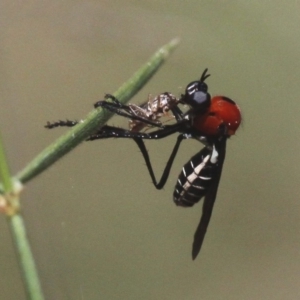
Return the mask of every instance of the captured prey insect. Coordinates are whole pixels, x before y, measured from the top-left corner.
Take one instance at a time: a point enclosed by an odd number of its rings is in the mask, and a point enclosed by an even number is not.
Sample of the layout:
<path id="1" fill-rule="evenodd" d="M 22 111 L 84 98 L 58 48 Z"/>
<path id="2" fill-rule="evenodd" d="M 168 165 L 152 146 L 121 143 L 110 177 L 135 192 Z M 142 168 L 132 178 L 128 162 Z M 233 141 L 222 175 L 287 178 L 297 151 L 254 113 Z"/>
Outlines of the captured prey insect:
<path id="1" fill-rule="evenodd" d="M 211 98 L 205 80 L 210 76 L 205 69 L 200 79 L 188 84 L 183 94 L 178 99 L 168 92 L 154 98 L 157 103 L 156 108 L 163 103 L 161 110 L 155 109 L 148 103 L 140 109 L 135 106 L 122 104 L 117 99 L 110 95 L 106 96 L 113 101 L 102 100 L 94 104 L 95 108 L 100 107 L 107 109 L 130 119 L 132 125 L 131 130 L 105 125 L 87 139 L 92 140 L 115 137 L 116 138 L 130 138 L 134 140 L 140 149 L 145 161 L 154 186 L 158 189 L 162 189 L 168 179 L 171 168 L 181 143 L 184 139 L 193 138 L 204 144 L 204 148 L 195 155 L 184 165 L 176 183 L 173 198 L 176 205 L 184 207 L 189 207 L 200 201 L 204 197 L 201 219 L 194 235 L 194 240 L 192 250 L 192 258 L 195 259 L 200 251 L 210 219 L 216 197 L 225 156 L 227 139 L 235 133 L 241 122 L 241 113 L 234 101 L 224 96 L 216 96 Z M 179 133 L 178 137 L 161 177 L 157 182 L 143 139 L 160 139 L 175 133 Z M 170 125 L 163 125 L 159 119 L 165 115 L 164 111 L 171 111 L 175 118 L 175 123 Z M 78 122 L 72 121 L 61 121 L 54 123 L 49 123 L 44 127 L 51 128 L 62 126 L 74 126 Z M 154 131 L 148 133 L 139 131 L 147 126 L 154 127 Z M 185 113 L 179 108 L 179 104 L 188 105 L 189 109 Z M 165 102 L 157 100 L 163 95 Z"/>
<path id="2" fill-rule="evenodd" d="M 171 108 L 175 109 L 175 107 L 179 104 L 179 100 L 171 93 L 166 92 L 158 95 L 152 99 L 149 95 L 148 101 L 140 105 L 132 104 L 127 105 L 135 116 L 139 116 L 150 121 L 154 121 L 159 125 L 163 124 L 159 120 L 161 117 L 168 116 Z M 129 119 L 129 126 L 130 130 L 135 132 L 140 131 L 150 126 L 151 128 L 151 125 L 144 122 L 140 120 L 134 119 Z"/>

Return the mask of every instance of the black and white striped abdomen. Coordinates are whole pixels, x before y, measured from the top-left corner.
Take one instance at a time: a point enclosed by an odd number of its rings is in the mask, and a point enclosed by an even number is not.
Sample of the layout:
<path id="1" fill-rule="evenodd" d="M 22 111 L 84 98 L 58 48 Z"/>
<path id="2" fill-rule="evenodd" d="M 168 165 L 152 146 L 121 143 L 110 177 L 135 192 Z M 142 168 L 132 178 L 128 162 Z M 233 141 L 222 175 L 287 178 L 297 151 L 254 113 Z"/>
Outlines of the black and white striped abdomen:
<path id="1" fill-rule="evenodd" d="M 214 146 L 211 148 L 207 146 L 204 148 L 194 156 L 184 165 L 176 183 L 174 192 L 173 197 L 175 204 L 179 206 L 189 207 L 200 201 L 200 200 L 207 192 L 214 178 L 214 176 L 218 167 L 218 153 Z"/>

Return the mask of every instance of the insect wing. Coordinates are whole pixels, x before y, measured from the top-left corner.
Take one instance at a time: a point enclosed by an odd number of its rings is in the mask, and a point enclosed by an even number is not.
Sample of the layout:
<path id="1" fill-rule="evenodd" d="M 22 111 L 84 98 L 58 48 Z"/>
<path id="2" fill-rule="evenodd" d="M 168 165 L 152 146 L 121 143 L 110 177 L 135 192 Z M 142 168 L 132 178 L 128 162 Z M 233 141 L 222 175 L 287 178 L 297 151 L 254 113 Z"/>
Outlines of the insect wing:
<path id="1" fill-rule="evenodd" d="M 193 260 L 196 258 L 200 251 L 207 229 L 211 216 L 213 208 L 217 193 L 219 182 L 221 177 L 222 169 L 225 157 L 226 151 L 226 142 L 227 138 L 224 137 L 221 141 L 217 142 L 215 146 L 218 152 L 218 164 L 219 166 L 216 173 L 212 183 L 205 196 L 203 205 L 202 210 L 202 215 L 198 226 L 194 235 L 194 239 L 192 249 L 192 256 Z"/>

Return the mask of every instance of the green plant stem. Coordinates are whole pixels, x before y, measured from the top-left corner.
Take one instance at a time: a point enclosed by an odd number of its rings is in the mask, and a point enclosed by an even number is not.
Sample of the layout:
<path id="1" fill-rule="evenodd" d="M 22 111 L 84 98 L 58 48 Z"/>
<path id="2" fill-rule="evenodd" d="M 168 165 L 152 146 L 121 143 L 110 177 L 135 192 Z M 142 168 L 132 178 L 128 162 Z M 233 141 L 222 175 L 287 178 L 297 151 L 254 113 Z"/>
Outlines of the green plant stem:
<path id="1" fill-rule="evenodd" d="M 0 174 L 3 182 L 4 194 L 1 199 L 5 201 L 2 205 L 2 209 L 7 215 L 7 220 L 11 231 L 19 262 L 20 268 L 21 266 L 26 291 L 28 299 L 33 300 L 42 300 L 44 299 L 35 264 L 26 233 L 26 229 L 19 209 L 19 201 L 18 192 L 11 179 L 8 164 L 6 158 L 1 136 L 0 134 Z"/>
<path id="2" fill-rule="evenodd" d="M 18 260 L 21 267 L 28 299 L 33 300 L 43 300 L 44 298 L 34 259 L 31 250 L 28 238 L 26 232 L 26 228 L 22 217 L 20 213 L 16 214 L 8 217 L 8 223 L 10 227 L 12 234 L 13 239 L 15 244 L 18 256 Z"/>
<path id="3" fill-rule="evenodd" d="M 105 124 L 112 115 L 112 113 L 99 108 L 93 110 L 82 123 L 75 126 L 51 145 L 45 149 L 35 158 L 21 171 L 16 176 L 18 180 L 24 183 L 35 177 L 50 166 L 64 155 L 70 151 L 81 142 L 85 140 L 88 136 Z M 140 90 L 164 62 L 170 54 L 176 47 L 179 42 L 179 39 L 175 39 L 170 42 L 161 48 L 151 57 L 147 63 L 143 66 L 126 82 L 113 94 L 120 102 L 125 103 Z"/>
<path id="4" fill-rule="evenodd" d="M 8 165 L 6 158 L 4 149 L 2 141 L 2 137 L 0 133 L 0 174 L 3 184 L 3 188 L 6 194 L 12 192 L 13 188 L 13 184 L 11 178 Z"/>

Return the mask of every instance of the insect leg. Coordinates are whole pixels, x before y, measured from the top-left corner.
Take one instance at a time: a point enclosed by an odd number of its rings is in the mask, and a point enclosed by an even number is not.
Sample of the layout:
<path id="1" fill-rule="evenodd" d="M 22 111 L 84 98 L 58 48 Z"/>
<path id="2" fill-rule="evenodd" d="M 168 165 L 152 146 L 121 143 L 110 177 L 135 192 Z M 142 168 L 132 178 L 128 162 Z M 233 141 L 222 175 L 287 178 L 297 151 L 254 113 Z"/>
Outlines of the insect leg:
<path id="1" fill-rule="evenodd" d="M 176 132 L 181 132 L 182 129 L 186 127 L 186 120 L 181 120 L 183 121 L 170 125 L 166 125 L 163 129 L 159 129 L 155 131 L 149 133 L 139 132 L 135 132 L 121 128 L 105 125 L 94 134 L 90 136 L 87 140 L 92 140 L 108 138 L 130 138 L 135 139 L 133 138 L 146 139 L 160 139 L 168 136 Z"/>
<path id="2" fill-rule="evenodd" d="M 72 127 L 78 124 L 80 122 L 76 121 L 67 120 L 65 121 L 59 120 L 59 121 L 51 123 L 52 122 L 47 122 L 47 125 L 46 123 L 45 128 L 52 129 L 58 127 Z"/>
<path id="3" fill-rule="evenodd" d="M 164 186 L 169 176 L 170 171 L 174 160 L 178 151 L 180 145 L 183 139 L 187 138 L 184 134 L 180 134 L 178 137 L 167 163 L 160 180 L 157 183 L 154 173 L 150 160 L 150 158 L 148 152 L 142 139 L 138 138 L 134 138 L 134 140 L 140 149 L 144 158 L 147 167 L 151 178 L 154 185 L 157 189 L 162 189 Z"/>
<path id="4" fill-rule="evenodd" d="M 113 137 L 118 138 L 132 138 L 136 143 L 141 151 L 148 169 L 151 178 L 154 185 L 157 189 L 162 189 L 165 184 L 167 180 L 174 160 L 179 148 L 180 144 L 183 139 L 189 138 L 188 134 L 180 134 L 178 137 L 174 147 L 164 170 L 160 180 L 157 183 L 153 170 L 148 152 L 142 139 L 158 139 L 163 138 L 172 134 L 179 131 L 184 126 L 183 122 L 167 126 L 163 129 L 148 133 L 134 132 L 120 128 L 106 125 L 99 130 L 96 134 L 90 136 L 87 140 L 90 141 L 97 139 L 109 138 Z"/>
<path id="5" fill-rule="evenodd" d="M 184 114 L 178 106 L 173 106 L 175 107 L 171 108 L 171 110 L 177 121 L 178 122 L 184 119 Z"/>

